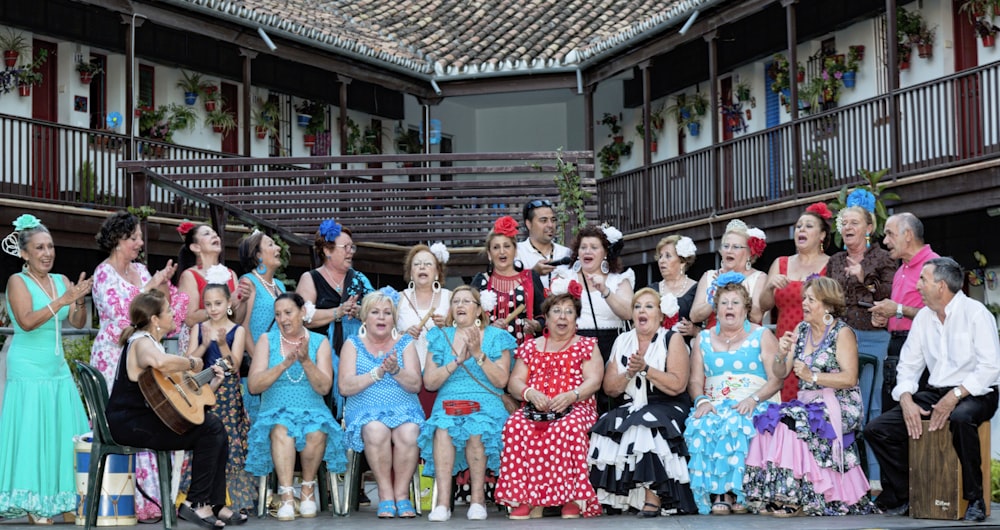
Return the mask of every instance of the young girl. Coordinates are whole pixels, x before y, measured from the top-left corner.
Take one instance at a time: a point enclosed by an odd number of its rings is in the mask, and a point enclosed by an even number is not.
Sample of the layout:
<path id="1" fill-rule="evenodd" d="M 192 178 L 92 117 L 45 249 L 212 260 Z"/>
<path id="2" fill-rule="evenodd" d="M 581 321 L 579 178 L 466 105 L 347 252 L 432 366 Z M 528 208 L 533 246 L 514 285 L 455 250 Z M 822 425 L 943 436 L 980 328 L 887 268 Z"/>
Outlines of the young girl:
<path id="1" fill-rule="evenodd" d="M 207 321 L 191 326 L 187 355 L 202 358 L 206 367 L 227 358 L 232 368 L 216 392 L 216 405 L 213 411 L 221 420 L 225 427 L 229 441 L 229 452 L 226 470 L 228 495 L 234 510 L 252 511 L 255 505 L 256 495 L 255 485 L 251 477 L 245 470 L 249 424 L 242 400 L 239 371 L 245 349 L 246 329 L 233 323 L 229 316 L 230 289 L 224 284 L 207 284 L 201 295 L 208 317 Z"/>

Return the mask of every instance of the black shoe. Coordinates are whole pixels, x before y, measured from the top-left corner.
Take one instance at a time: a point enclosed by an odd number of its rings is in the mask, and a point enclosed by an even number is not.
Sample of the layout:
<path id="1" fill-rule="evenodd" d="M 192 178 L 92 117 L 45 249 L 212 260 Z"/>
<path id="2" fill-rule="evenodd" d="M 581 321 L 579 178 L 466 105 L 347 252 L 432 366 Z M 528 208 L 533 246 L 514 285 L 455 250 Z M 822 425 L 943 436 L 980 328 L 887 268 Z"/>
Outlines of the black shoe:
<path id="1" fill-rule="evenodd" d="M 358 500 L 359 506 L 364 506 L 366 507 L 371 505 L 371 502 L 369 498 L 363 490 L 360 490 Z"/>
<path id="2" fill-rule="evenodd" d="M 653 503 L 645 502 L 644 505 L 644 509 L 639 511 L 637 514 L 637 518 L 652 518 L 659 517 L 661 513 L 661 506 Z"/>
<path id="3" fill-rule="evenodd" d="M 972 501 L 969 504 L 963 519 L 966 522 L 982 522 L 986 519 L 984 499 L 980 498 Z"/>
<path id="4" fill-rule="evenodd" d="M 909 509 L 909 503 L 907 502 L 894 508 L 887 509 L 883 511 L 883 515 L 894 516 L 904 516 L 908 515 Z"/>

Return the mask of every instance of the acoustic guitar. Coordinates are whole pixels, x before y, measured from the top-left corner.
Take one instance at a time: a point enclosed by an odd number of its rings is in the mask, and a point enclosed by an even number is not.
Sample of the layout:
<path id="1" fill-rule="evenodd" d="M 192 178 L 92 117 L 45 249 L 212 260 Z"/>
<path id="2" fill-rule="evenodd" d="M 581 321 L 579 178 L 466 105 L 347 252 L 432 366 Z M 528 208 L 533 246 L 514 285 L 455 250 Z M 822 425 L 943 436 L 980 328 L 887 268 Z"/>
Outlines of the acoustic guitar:
<path id="1" fill-rule="evenodd" d="M 148 404 L 166 426 L 178 434 L 184 434 L 195 426 L 203 423 L 205 418 L 205 408 L 217 404 L 214 392 L 208 384 L 215 377 L 211 366 L 196 374 L 189 372 L 167 374 L 148 366 L 139 376 L 138 381 L 140 389 Z M 231 360 L 227 357 L 214 363 L 222 366 L 228 377 L 232 369 Z"/>

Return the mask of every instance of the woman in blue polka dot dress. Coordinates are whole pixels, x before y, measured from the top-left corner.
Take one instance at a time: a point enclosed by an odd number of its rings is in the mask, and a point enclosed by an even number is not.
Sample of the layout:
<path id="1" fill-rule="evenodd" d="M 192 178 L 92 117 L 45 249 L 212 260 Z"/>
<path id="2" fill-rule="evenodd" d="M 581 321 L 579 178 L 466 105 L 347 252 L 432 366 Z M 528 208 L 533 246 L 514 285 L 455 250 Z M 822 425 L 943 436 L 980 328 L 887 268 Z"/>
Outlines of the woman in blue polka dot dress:
<path id="1" fill-rule="evenodd" d="M 690 484 L 700 513 L 724 515 L 732 513 L 746 513 L 742 488 L 746 454 L 755 431 L 752 418 L 766 409 L 766 401 L 776 399 L 787 371 L 785 358 L 779 354 L 777 340 L 768 329 L 750 323 L 747 318 L 751 303 L 750 294 L 742 284 L 743 275 L 731 272 L 720 275 L 715 281 L 717 285 L 712 302 L 718 324 L 702 331 L 694 345 L 691 358 L 691 372 L 688 390 L 694 400 L 694 409 L 686 421 L 685 438 L 690 454 L 689 464 Z"/>

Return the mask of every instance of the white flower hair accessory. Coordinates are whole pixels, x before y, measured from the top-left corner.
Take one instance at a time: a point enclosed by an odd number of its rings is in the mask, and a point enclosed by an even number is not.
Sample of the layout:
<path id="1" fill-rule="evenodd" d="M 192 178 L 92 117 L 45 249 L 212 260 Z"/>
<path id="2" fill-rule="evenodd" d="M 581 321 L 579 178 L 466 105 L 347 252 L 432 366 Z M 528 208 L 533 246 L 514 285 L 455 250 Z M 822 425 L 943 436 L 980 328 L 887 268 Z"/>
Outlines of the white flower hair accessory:
<path id="1" fill-rule="evenodd" d="M 676 296 L 669 292 L 661 295 L 660 305 L 660 309 L 665 317 L 671 317 L 676 316 L 679 312 L 679 304 Z"/>
<path id="2" fill-rule="evenodd" d="M 755 227 L 747 230 L 747 234 L 748 238 L 758 238 L 762 240 L 762 241 L 766 241 L 766 234 L 760 229 Z"/>
<path id="3" fill-rule="evenodd" d="M 446 246 L 441 242 L 437 242 L 430 246 L 430 251 L 441 264 L 447 264 L 450 257 L 450 254 Z"/>
<path id="4" fill-rule="evenodd" d="M 224 265 L 220 264 L 216 264 L 208 269 L 205 274 L 205 278 L 208 284 L 227 284 L 231 278 L 230 270 Z"/>
<path id="5" fill-rule="evenodd" d="M 561 277 L 556 277 L 551 280 L 550 285 L 550 293 L 553 295 L 559 295 L 568 292 L 570 280 L 569 278 Z"/>
<path id="6" fill-rule="evenodd" d="M 610 245 L 613 245 L 622 239 L 623 235 L 617 228 L 608 224 L 604 224 L 602 227 L 603 232 Z"/>
<path id="7" fill-rule="evenodd" d="M 492 312 L 496 306 L 497 302 L 497 294 L 490 290 L 484 290 L 480 292 L 480 303 L 482 310 L 488 312 Z"/>
<path id="8" fill-rule="evenodd" d="M 682 236 L 675 245 L 675 250 L 679 256 L 686 258 L 694 256 L 697 252 L 697 248 L 692 239 L 686 236 Z"/>

